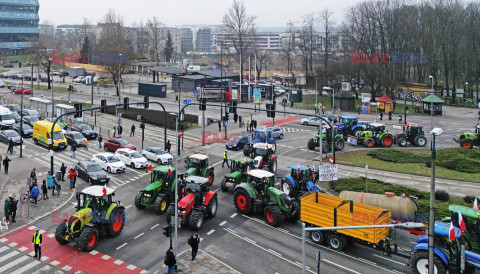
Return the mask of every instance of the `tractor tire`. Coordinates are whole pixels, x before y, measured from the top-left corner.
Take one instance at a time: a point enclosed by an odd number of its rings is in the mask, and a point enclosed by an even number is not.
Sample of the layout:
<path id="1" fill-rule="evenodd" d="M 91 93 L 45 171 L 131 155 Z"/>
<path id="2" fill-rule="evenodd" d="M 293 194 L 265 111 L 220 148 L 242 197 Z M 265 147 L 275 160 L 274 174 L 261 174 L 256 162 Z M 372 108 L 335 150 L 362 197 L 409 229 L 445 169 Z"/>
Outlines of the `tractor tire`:
<path id="1" fill-rule="evenodd" d="M 316 144 L 315 146 L 314 139 L 310 139 L 307 143 L 307 146 L 309 150 L 315 150 Z"/>
<path id="2" fill-rule="evenodd" d="M 229 189 L 227 185 L 227 179 L 225 178 L 223 178 L 221 182 L 221 191 L 224 192 L 228 192 Z"/>
<path id="3" fill-rule="evenodd" d="M 203 223 L 203 217 L 204 217 L 202 212 L 198 210 L 193 210 L 195 211 L 192 211 L 189 217 L 189 225 L 192 230 L 197 231 L 200 229 Z"/>
<path id="4" fill-rule="evenodd" d="M 375 141 L 371 138 L 366 138 L 364 141 L 364 145 L 368 148 L 373 148 L 375 144 Z"/>
<path id="5" fill-rule="evenodd" d="M 277 159 L 274 159 L 273 162 L 271 162 L 269 166 L 269 170 L 273 173 L 275 173 L 277 169 Z"/>
<path id="6" fill-rule="evenodd" d="M 58 224 L 56 228 L 55 234 L 55 238 L 58 243 L 62 245 L 65 245 L 69 243 L 71 241 L 66 240 L 65 237 L 65 236 L 67 232 L 67 228 L 66 224 L 62 222 L 63 223 Z"/>
<path id="7" fill-rule="evenodd" d="M 408 139 L 401 137 L 403 138 L 399 138 L 397 141 L 398 146 L 403 147 L 407 146 L 408 141 L 406 140 Z"/>
<path id="8" fill-rule="evenodd" d="M 289 219 L 289 221 L 293 222 L 297 222 L 300 218 L 300 205 L 298 201 L 294 200 L 293 202 L 292 200 L 292 209 L 294 212 Z"/>
<path id="9" fill-rule="evenodd" d="M 81 233 L 78 240 L 78 244 L 81 251 L 85 252 L 89 252 L 95 249 L 99 236 L 98 230 L 94 227 L 88 227 L 87 225 Z"/>
<path id="10" fill-rule="evenodd" d="M 427 143 L 427 141 L 426 137 L 422 136 L 416 136 L 414 139 L 414 144 L 418 147 L 425 147 Z"/>
<path id="11" fill-rule="evenodd" d="M 283 221 L 283 214 L 279 207 L 276 205 L 269 205 L 265 208 L 264 212 L 265 218 L 266 223 L 274 227 L 276 227 L 280 226 Z"/>
<path id="12" fill-rule="evenodd" d="M 363 131 L 362 129 L 358 128 L 356 129 L 352 132 L 352 135 L 358 139 L 361 135 Z"/>
<path id="13" fill-rule="evenodd" d="M 460 141 L 460 146 L 464 148 L 471 149 L 473 148 L 473 145 L 471 140 L 469 139 L 464 139 Z"/>
<path id="14" fill-rule="evenodd" d="M 330 248 L 331 248 L 336 251 L 340 251 L 344 249 L 345 245 L 345 241 L 342 236 L 332 233 L 327 238 L 327 242 Z"/>
<path id="15" fill-rule="evenodd" d="M 409 264 L 411 272 L 414 273 L 418 274 L 427 273 L 428 271 L 428 252 L 426 251 L 420 250 L 422 251 L 417 251 L 413 253 L 409 260 Z M 434 273 L 443 274 L 447 272 L 447 270 L 443 262 L 435 255 L 434 258 L 434 264 L 435 266 Z"/>
<path id="16" fill-rule="evenodd" d="M 143 192 L 141 191 L 136 195 L 135 199 L 135 203 L 134 201 L 136 207 L 139 209 L 144 209 L 145 207 L 145 206 L 141 204 L 141 200 L 143 196 Z"/>
<path id="17" fill-rule="evenodd" d="M 310 240 L 315 243 L 319 245 L 323 244 L 325 241 L 325 237 L 322 231 L 310 231 L 309 236 Z"/>
<path id="18" fill-rule="evenodd" d="M 247 191 L 242 188 L 240 188 L 234 191 L 234 201 L 237 211 L 243 214 L 249 214 L 252 210 L 253 205 L 253 201 Z"/>
<path id="19" fill-rule="evenodd" d="M 166 220 L 168 224 L 170 224 L 175 215 L 175 207 L 174 205 L 170 205 L 167 210 L 166 215 Z"/>
<path id="20" fill-rule="evenodd" d="M 123 209 L 121 208 L 117 208 L 110 214 L 110 218 L 109 219 L 110 223 L 106 224 L 105 223 L 108 236 L 113 237 L 119 236 L 124 227 L 125 221 L 125 213 Z"/>
<path id="21" fill-rule="evenodd" d="M 168 210 L 169 206 L 169 202 L 167 198 L 159 195 L 156 199 L 155 201 L 155 205 L 154 209 L 157 214 L 163 214 Z"/>
<path id="22" fill-rule="evenodd" d="M 248 144 L 244 146 L 243 151 L 244 156 L 249 156 L 250 154 L 250 144 L 249 146 Z"/>
<path id="23" fill-rule="evenodd" d="M 290 196 L 291 198 L 295 191 L 295 189 L 289 180 L 285 178 L 283 178 L 281 182 L 280 189 L 289 196 Z"/>
<path id="24" fill-rule="evenodd" d="M 388 148 L 392 146 L 393 142 L 393 138 L 392 135 L 384 135 L 381 140 L 381 143 L 383 146 Z"/>
<path id="25" fill-rule="evenodd" d="M 211 218 L 215 217 L 216 213 L 217 213 L 218 205 L 218 199 L 216 193 L 212 198 L 207 206 L 206 211 L 206 216 L 207 218 Z"/>
<path id="26" fill-rule="evenodd" d="M 215 171 L 211 170 L 206 172 L 208 173 L 206 174 L 208 179 L 209 179 L 208 184 L 208 186 L 212 186 L 214 181 L 214 176 L 215 178 L 214 172 Z"/>
<path id="27" fill-rule="evenodd" d="M 335 140 L 335 150 L 338 151 L 342 151 L 344 149 L 345 143 L 344 139 L 343 138 L 339 138 Z"/>

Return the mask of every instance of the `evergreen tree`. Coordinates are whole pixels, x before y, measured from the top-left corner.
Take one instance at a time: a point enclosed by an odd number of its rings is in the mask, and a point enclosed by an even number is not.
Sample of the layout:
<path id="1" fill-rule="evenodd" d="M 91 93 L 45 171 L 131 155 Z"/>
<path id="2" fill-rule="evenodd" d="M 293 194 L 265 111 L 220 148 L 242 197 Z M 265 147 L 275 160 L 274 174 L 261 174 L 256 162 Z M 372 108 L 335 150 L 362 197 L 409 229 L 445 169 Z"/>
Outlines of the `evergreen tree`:
<path id="1" fill-rule="evenodd" d="M 174 51 L 173 44 L 173 42 L 170 31 L 169 33 L 168 31 L 167 38 L 164 50 L 164 54 L 167 62 L 170 62 L 172 55 Z"/>
<path id="2" fill-rule="evenodd" d="M 80 53 L 85 53 L 90 54 L 91 45 L 90 44 L 90 40 L 88 36 L 85 36 L 84 38 L 84 42 L 81 49 Z M 83 60 L 83 57 L 82 60 L 78 60 L 82 63 L 88 63 L 88 57 L 87 60 Z"/>

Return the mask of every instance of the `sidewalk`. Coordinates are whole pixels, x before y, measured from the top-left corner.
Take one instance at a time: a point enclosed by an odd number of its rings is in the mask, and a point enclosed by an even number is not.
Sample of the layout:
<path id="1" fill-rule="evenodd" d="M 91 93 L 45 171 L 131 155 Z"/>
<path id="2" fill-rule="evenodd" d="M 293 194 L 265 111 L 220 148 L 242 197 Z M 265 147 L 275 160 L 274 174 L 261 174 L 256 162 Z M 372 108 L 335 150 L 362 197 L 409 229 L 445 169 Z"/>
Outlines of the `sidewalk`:
<path id="1" fill-rule="evenodd" d="M 234 269 L 203 250 L 199 250 L 196 259 L 196 263 L 191 261 L 191 250 L 189 249 L 178 254 L 177 259 L 177 265 L 179 272 L 191 274 L 216 273 L 221 273 L 237 274 L 241 273 Z"/>

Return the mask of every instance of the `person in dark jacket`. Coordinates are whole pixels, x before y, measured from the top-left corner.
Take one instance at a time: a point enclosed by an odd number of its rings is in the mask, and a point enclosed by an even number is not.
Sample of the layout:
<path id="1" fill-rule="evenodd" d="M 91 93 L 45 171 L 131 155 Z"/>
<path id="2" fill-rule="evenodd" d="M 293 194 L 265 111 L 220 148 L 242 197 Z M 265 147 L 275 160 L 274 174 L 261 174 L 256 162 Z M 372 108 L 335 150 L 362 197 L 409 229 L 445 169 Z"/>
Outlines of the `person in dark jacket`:
<path id="1" fill-rule="evenodd" d="M 8 157 L 9 156 L 5 156 L 5 159 L 3 160 L 4 170 L 6 174 L 8 174 L 9 164 L 10 160 L 11 161 Z"/>
<path id="2" fill-rule="evenodd" d="M 14 147 L 13 140 L 11 139 L 9 139 L 7 153 L 7 155 L 9 151 L 10 152 L 12 156 L 13 152 L 13 145 Z"/>
<path id="3" fill-rule="evenodd" d="M 33 236 L 32 241 L 32 245 L 34 245 L 35 254 L 34 258 L 37 258 L 37 253 L 38 255 L 38 259 L 41 260 L 41 252 L 42 236 L 38 228 L 37 227 L 36 231 Z"/>
<path id="4" fill-rule="evenodd" d="M 169 140 L 167 140 L 166 147 L 167 152 L 170 153 L 171 148 L 171 144 Z"/>
<path id="5" fill-rule="evenodd" d="M 11 219 L 11 223 L 16 223 L 15 219 L 16 215 L 18 200 L 16 200 L 14 196 L 10 198 L 10 209 Z"/>
<path id="6" fill-rule="evenodd" d="M 123 128 L 120 124 L 118 127 L 118 132 L 119 138 L 122 138 Z"/>
<path id="7" fill-rule="evenodd" d="M 61 168 L 60 166 L 61 177 L 61 181 L 65 181 L 64 178 L 66 173 L 67 167 L 64 162 L 63 164 L 62 162 Z"/>
<path id="8" fill-rule="evenodd" d="M 197 233 L 193 233 L 195 234 L 192 234 L 188 241 L 188 244 L 191 246 L 192 250 L 192 261 L 196 262 L 195 259 L 198 252 L 199 245 L 200 241 L 200 238 L 198 234 Z"/>
<path id="9" fill-rule="evenodd" d="M 221 120 L 218 120 L 218 126 L 220 133 L 221 131 L 222 125 Z"/>
<path id="10" fill-rule="evenodd" d="M 36 183 L 37 182 L 36 169 L 37 168 L 33 168 L 32 173 L 31 171 L 30 177 L 33 181 L 34 182 Z"/>
<path id="11" fill-rule="evenodd" d="M 41 185 L 43 197 L 44 200 L 49 199 L 48 194 L 48 189 L 46 184 L 46 180 L 43 180 L 42 187 Z"/>
<path id="12" fill-rule="evenodd" d="M 75 153 L 77 149 L 76 144 L 74 143 L 72 143 L 71 148 L 72 153 L 71 158 L 75 158 L 76 157 Z"/>
<path id="13" fill-rule="evenodd" d="M 135 130 L 136 128 L 134 124 L 132 124 L 131 129 L 130 137 L 135 136 L 134 133 L 135 135 Z"/>
<path id="14" fill-rule="evenodd" d="M 167 265 L 168 269 L 167 274 L 173 274 L 175 269 L 176 261 L 175 254 L 174 256 L 173 248 L 171 248 L 166 252 L 166 256 L 164 260 L 165 265 Z"/>
<path id="15" fill-rule="evenodd" d="M 99 135 L 98 138 L 99 148 L 102 148 L 102 143 L 103 139 L 101 135 Z"/>

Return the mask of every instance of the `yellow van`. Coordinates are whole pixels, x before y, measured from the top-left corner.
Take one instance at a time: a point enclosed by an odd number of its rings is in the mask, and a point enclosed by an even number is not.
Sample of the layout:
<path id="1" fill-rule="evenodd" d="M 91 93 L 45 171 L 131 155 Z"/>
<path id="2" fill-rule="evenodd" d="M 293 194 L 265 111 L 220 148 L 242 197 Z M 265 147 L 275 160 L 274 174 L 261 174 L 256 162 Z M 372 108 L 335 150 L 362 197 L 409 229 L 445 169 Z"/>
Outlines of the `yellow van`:
<path id="1" fill-rule="evenodd" d="M 44 121 L 38 121 L 34 123 L 33 128 L 33 140 L 35 144 L 39 144 L 48 148 L 59 149 L 67 149 L 67 141 L 62 131 L 62 130 L 58 124 L 55 125 L 53 135 L 53 144 L 50 144 L 49 140 L 51 139 L 50 136 L 53 124 L 53 122 L 42 120 Z"/>
<path id="2" fill-rule="evenodd" d="M 108 80 L 109 79 L 105 76 L 98 76 L 94 78 L 94 83 L 106 83 Z"/>

